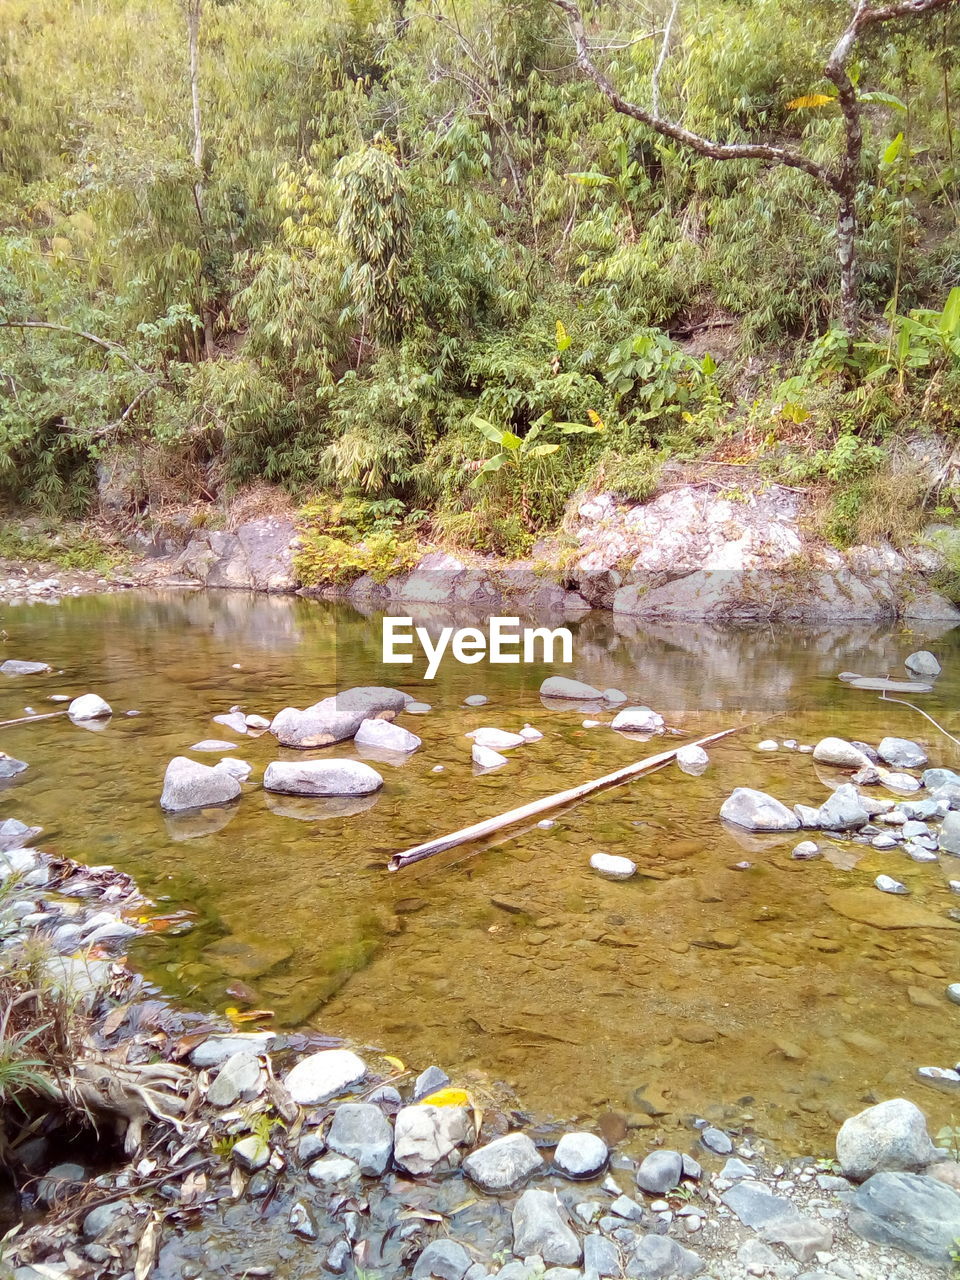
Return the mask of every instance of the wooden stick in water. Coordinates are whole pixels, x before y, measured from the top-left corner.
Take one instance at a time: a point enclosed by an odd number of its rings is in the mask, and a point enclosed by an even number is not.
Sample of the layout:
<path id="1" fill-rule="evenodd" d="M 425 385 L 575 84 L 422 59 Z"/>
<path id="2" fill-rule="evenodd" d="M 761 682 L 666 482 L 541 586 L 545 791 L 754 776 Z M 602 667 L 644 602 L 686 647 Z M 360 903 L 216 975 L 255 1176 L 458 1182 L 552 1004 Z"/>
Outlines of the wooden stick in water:
<path id="1" fill-rule="evenodd" d="M 578 800 L 601 789 L 618 784 L 653 770 L 671 761 L 683 745 L 702 746 L 723 738 L 737 731 L 738 726 L 705 737 L 646 758 L 605 776 L 516 808 L 496 817 L 482 821 L 440 838 L 424 843 L 392 856 L 387 869 L 392 872 L 464 843 L 481 839 L 503 828 L 516 824 L 541 813 Z"/>
<path id="2" fill-rule="evenodd" d="M 34 715 L 8 720 L 0 723 L 0 728 L 37 721 L 41 721 L 52 718 L 68 714 L 68 709 L 64 709 L 52 712 Z"/>

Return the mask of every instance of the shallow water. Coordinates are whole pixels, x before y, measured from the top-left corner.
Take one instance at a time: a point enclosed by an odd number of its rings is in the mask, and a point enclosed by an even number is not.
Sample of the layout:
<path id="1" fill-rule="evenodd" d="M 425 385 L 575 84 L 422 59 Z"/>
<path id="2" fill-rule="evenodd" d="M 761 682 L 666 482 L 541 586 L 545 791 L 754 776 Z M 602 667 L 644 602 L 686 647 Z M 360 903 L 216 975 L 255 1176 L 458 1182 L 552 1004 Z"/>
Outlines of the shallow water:
<path id="1" fill-rule="evenodd" d="M 435 1060 L 467 1083 L 508 1082 L 525 1108 L 566 1118 L 621 1111 L 639 1125 L 680 1123 L 695 1114 L 752 1126 L 791 1152 L 823 1149 L 843 1117 L 871 1100 L 906 1093 L 939 1124 L 949 1122 L 956 1100 L 915 1080 L 917 1065 L 954 1065 L 960 1011 L 942 993 L 960 974 L 960 929 L 945 914 L 960 901 L 946 888 L 960 861 L 926 865 L 845 842 L 814 863 L 790 859 L 799 835 L 757 839 L 722 826 L 718 806 L 735 785 L 755 785 L 788 802 L 820 803 L 838 777 L 797 752 L 757 753 L 761 738 L 815 740 L 830 732 L 874 742 L 889 732 L 927 743 L 932 763 L 957 766 L 960 753 L 915 712 L 836 682 L 838 670 L 902 674 L 902 657 L 926 641 L 940 654 L 946 671 L 922 707 L 957 733 L 960 632 L 937 637 L 884 629 L 718 631 L 698 626 L 647 630 L 600 613 L 575 624 L 575 663 L 555 671 L 625 691 L 692 736 L 742 724 L 742 731 L 711 749 L 711 768 L 698 779 L 670 767 L 558 814 L 555 827 L 517 830 L 490 847 L 465 846 L 395 875 L 384 870 L 390 853 L 663 750 L 673 739 L 635 740 L 581 722 L 610 713 L 543 705 L 537 691 L 549 668 L 445 664 L 429 686 L 415 669 L 379 665 L 380 621 L 342 606 L 234 593 L 95 596 L 2 610 L 3 656 L 50 661 L 58 675 L 0 680 L 0 718 L 50 709 L 49 694 L 100 692 L 117 712 L 100 732 L 57 719 L 3 730 L 0 748 L 29 761 L 30 771 L 0 793 L 0 814 L 44 825 L 44 847 L 88 863 L 111 863 L 132 873 L 163 913 L 189 909 L 195 927 L 138 940 L 130 954 L 170 994 L 205 1008 L 243 1004 L 226 989 L 239 978 L 279 1026 L 312 1026 L 423 1065 Z M 204 737 L 235 738 L 210 718 L 235 703 L 266 715 L 363 683 L 393 683 L 433 704 L 430 715 L 400 717 L 425 743 L 407 762 L 371 760 L 385 778 L 384 790 L 361 806 L 295 801 L 250 787 L 231 809 L 173 819 L 157 806 L 165 763 Z M 828 894 L 870 884 L 881 870 L 902 879 L 944 927 L 885 929 L 852 922 L 829 907 Z M 517 730 L 528 719 L 547 736 L 512 753 L 507 767 L 475 777 L 464 732 L 486 724 Z M 602 881 L 587 865 L 596 850 L 626 854 L 642 869 L 630 882 Z M 266 736 L 239 739 L 236 754 L 256 767 L 291 755 Z M 488 693 L 488 707 L 463 708 L 465 695 Z M 313 755 L 356 755 L 351 742 Z"/>

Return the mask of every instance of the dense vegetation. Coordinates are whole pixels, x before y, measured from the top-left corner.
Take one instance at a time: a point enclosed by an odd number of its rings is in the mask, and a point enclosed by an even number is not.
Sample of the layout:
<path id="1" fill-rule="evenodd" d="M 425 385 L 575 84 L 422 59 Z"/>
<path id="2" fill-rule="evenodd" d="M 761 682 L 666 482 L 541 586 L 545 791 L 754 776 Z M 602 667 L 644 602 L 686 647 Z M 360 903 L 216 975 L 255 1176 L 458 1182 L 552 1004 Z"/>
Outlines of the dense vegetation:
<path id="1" fill-rule="evenodd" d="M 62 513 L 88 510 L 100 457 L 125 458 L 145 503 L 221 502 L 235 489 L 263 478 L 327 509 L 320 551 L 375 535 L 403 559 L 397 525 L 482 549 L 519 552 L 558 517 L 570 491 L 592 480 L 634 497 L 650 493 L 664 458 L 745 460 L 794 483 L 822 482 L 830 494 L 824 526 L 838 541 L 890 531 L 891 490 L 953 519 L 949 468 L 934 485 L 913 473 L 898 442 L 920 429 L 955 432 L 960 403 L 960 143 L 949 118 L 959 94 L 960 5 L 869 33 L 850 65 L 866 128 L 859 186 L 862 331 L 853 343 L 840 328 L 832 195 L 795 168 L 706 158 L 615 112 L 575 65 L 566 16 L 547 0 L 186 0 L 6 0 L 0 11 L 0 487 L 10 501 Z M 788 143 L 827 163 L 842 145 L 842 116 L 823 64 L 851 13 L 847 0 L 680 0 L 597 0 L 584 13 L 597 60 L 631 99 L 648 103 L 655 75 L 662 112 L 713 138 Z M 199 31 L 191 90 L 190 13 Z"/>

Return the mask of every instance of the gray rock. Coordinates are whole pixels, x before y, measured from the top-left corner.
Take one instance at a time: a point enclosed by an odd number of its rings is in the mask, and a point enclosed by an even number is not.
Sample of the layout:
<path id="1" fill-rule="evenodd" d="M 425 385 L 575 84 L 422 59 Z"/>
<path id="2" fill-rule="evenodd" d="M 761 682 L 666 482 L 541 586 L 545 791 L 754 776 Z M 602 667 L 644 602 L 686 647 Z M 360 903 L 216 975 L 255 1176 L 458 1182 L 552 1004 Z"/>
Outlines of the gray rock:
<path id="1" fill-rule="evenodd" d="M 213 722 L 230 728 L 241 735 L 246 735 L 247 729 L 247 725 L 246 718 L 242 712 L 236 711 L 216 715 L 212 718 Z"/>
<path id="2" fill-rule="evenodd" d="M 934 792 L 943 786 L 949 785 L 960 786 L 960 775 L 948 768 L 930 768 L 923 771 L 921 778 L 923 784 L 929 791 Z"/>
<path id="3" fill-rule="evenodd" d="M 755 1169 L 744 1161 L 737 1157 L 733 1157 L 727 1160 L 720 1174 L 721 1178 L 733 1181 L 744 1178 L 755 1179 Z"/>
<path id="4" fill-rule="evenodd" d="M 805 840 L 797 844 L 793 849 L 791 853 L 792 858 L 798 860 L 809 860 L 819 857 L 819 846 L 813 841 Z"/>
<path id="5" fill-rule="evenodd" d="M 458 1148 L 473 1141 L 474 1128 L 468 1111 L 464 1107 L 437 1106 L 420 1104 L 401 1108 L 396 1114 L 394 1136 L 394 1160 L 399 1167 L 416 1176 L 434 1171 L 441 1172 L 457 1166 L 460 1162 Z"/>
<path id="6" fill-rule="evenodd" d="M 87 1171 L 83 1166 L 72 1162 L 64 1162 L 51 1167 L 36 1186 L 36 1197 L 41 1204 L 50 1205 L 60 1202 L 79 1191 L 87 1180 Z"/>
<path id="7" fill-rule="evenodd" d="M 86 935 L 84 939 L 85 945 L 93 946 L 113 942 L 123 942 L 139 933 L 136 928 L 120 920 L 116 920 L 102 925 Z"/>
<path id="8" fill-rule="evenodd" d="M 88 1240 L 96 1238 L 106 1233 L 118 1219 L 126 1218 L 129 1209 L 121 1200 L 110 1203 L 101 1205 L 89 1211 L 84 1217 L 82 1227 L 82 1234 Z"/>
<path id="9" fill-rule="evenodd" d="M 489 769 L 498 768 L 508 763 L 508 758 L 490 748 L 473 742 L 471 749 L 471 756 L 473 763 L 481 769 Z"/>
<path id="10" fill-rule="evenodd" d="M 700 1140 L 709 1150 L 721 1155 L 728 1155 L 733 1149 L 733 1142 L 726 1133 L 712 1126 L 708 1126 L 701 1131 Z"/>
<path id="11" fill-rule="evenodd" d="M 950 1267 L 960 1230 L 960 1195 L 937 1179 L 907 1172 L 880 1172 L 869 1178 L 855 1193 L 848 1217 L 850 1229 L 862 1237 L 882 1245 L 895 1247 L 940 1267 Z"/>
<path id="12" fill-rule="evenodd" d="M 251 1135 L 240 1140 L 233 1146 L 231 1154 L 234 1161 L 242 1168 L 248 1171 L 256 1171 L 263 1168 L 267 1163 L 270 1157 L 270 1149 L 268 1143 L 256 1135 Z"/>
<path id="13" fill-rule="evenodd" d="M 464 705 L 469 706 L 481 706 L 489 703 L 489 698 L 485 695 L 477 694 L 475 695 L 471 695 L 464 699 Z"/>
<path id="14" fill-rule="evenodd" d="M 654 1194 L 663 1194 L 678 1186 L 683 1175 L 682 1156 L 678 1152 L 671 1150 L 656 1150 L 647 1155 L 641 1163 L 636 1174 L 637 1185 L 644 1191 Z"/>
<path id="15" fill-rule="evenodd" d="M 364 762 L 350 759 L 325 759 L 321 760 L 287 761 L 270 762 L 265 771 L 263 785 L 265 790 L 278 793 L 319 797 L 350 796 L 363 796 L 379 790 L 383 784 L 382 776 Z"/>
<path id="16" fill-rule="evenodd" d="M 862 804 L 856 787 L 848 782 L 837 788 L 819 809 L 820 824 L 824 828 L 837 831 L 856 829 L 865 825 L 869 820 L 869 814 Z"/>
<path id="17" fill-rule="evenodd" d="M 354 738 L 355 743 L 360 746 L 366 746 L 406 754 L 416 751 L 422 744 L 422 740 L 416 735 L 396 724 L 386 720 L 376 718 L 363 720 Z"/>
<path id="18" fill-rule="evenodd" d="M 352 1250 L 349 1241 L 342 1239 L 335 1242 L 331 1247 L 324 1262 L 325 1269 L 336 1275 L 344 1274 L 350 1264 L 352 1257 Z"/>
<path id="19" fill-rule="evenodd" d="M 523 1133 L 512 1133 L 496 1139 L 472 1152 L 463 1162 L 463 1171 L 473 1182 L 484 1190 L 493 1193 L 515 1190 L 534 1172 L 543 1167 L 543 1160 L 530 1138 Z"/>
<path id="20" fill-rule="evenodd" d="M 44 674 L 52 671 L 52 667 L 47 664 L 40 662 L 23 661 L 9 659 L 0 664 L 0 673 L 10 676 Z"/>
<path id="21" fill-rule="evenodd" d="M 189 1055 L 190 1061 L 196 1068 L 207 1069 L 220 1066 L 232 1056 L 242 1052 L 257 1054 L 264 1052 L 276 1037 L 274 1032 L 239 1033 L 209 1037 L 193 1049 Z"/>
<path id="22" fill-rule="evenodd" d="M 606 1165 L 609 1155 L 607 1144 L 597 1135 L 587 1132 L 570 1132 L 563 1135 L 554 1153 L 554 1163 L 557 1169 L 567 1177 L 574 1180 L 594 1177 L 602 1171 Z"/>
<path id="23" fill-rule="evenodd" d="M 246 1051 L 241 1051 L 228 1058 L 209 1087 L 206 1100 L 213 1106 L 224 1108 L 232 1106 L 239 1101 L 252 1101 L 260 1093 L 260 1063 L 257 1057 Z"/>
<path id="24" fill-rule="evenodd" d="M 928 678 L 938 676 L 943 668 L 936 657 L 930 651 L 922 650 L 910 654 L 904 661 L 904 665 L 911 673 Z"/>
<path id="25" fill-rule="evenodd" d="M 431 1065 L 418 1075 L 414 1083 L 412 1094 L 413 1102 L 418 1101 L 450 1085 L 451 1081 L 449 1075 L 438 1066 Z"/>
<path id="26" fill-rule="evenodd" d="M 1 752 L 0 753 L 0 780 L 8 779 L 17 776 L 25 771 L 28 767 L 27 763 Z"/>
<path id="27" fill-rule="evenodd" d="M 359 687 L 327 698 L 305 709 L 285 708 L 276 715 L 270 725 L 270 730 L 282 745 L 304 749 L 332 744 L 355 736 L 364 720 L 375 718 L 391 719 L 405 708 L 406 696 L 399 690 L 383 687 Z"/>
<path id="28" fill-rule="evenodd" d="M 439 1280 L 462 1280 L 472 1261 L 463 1246 L 450 1239 L 432 1240 L 419 1255 L 412 1272 L 413 1280 L 426 1280 L 430 1277 L 435 1277 Z"/>
<path id="29" fill-rule="evenodd" d="M 41 827 L 29 827 L 21 821 L 11 818 L 0 822 L 0 852 L 29 846 L 42 831 Z"/>
<path id="30" fill-rule="evenodd" d="M 946 814 L 940 829 L 939 838 L 940 847 L 944 852 L 960 857 L 960 810 L 952 810 Z"/>
<path id="31" fill-rule="evenodd" d="M 186 757 L 174 757 L 167 766 L 160 803 L 164 810 L 172 812 L 225 804 L 240 795 L 241 787 L 237 780 L 217 768 L 194 761 Z"/>
<path id="32" fill-rule="evenodd" d="M 611 724 L 611 728 L 618 731 L 641 733 L 658 733 L 664 728 L 664 718 L 647 706 L 626 707 L 618 712 Z"/>
<path id="33" fill-rule="evenodd" d="M 603 696 L 601 691 L 588 684 L 569 678 L 557 676 L 553 676 L 544 680 L 539 689 L 541 697 L 571 700 L 600 700 Z"/>
<path id="34" fill-rule="evenodd" d="M 751 788 L 739 787 L 725 800 L 720 810 L 721 818 L 751 831 L 789 831 L 798 829 L 800 824 L 795 814 L 779 801 L 763 792 Z"/>
<path id="35" fill-rule="evenodd" d="M 762 1240 L 772 1244 L 783 1244 L 800 1263 L 806 1263 L 814 1259 L 818 1252 L 828 1252 L 833 1244 L 833 1233 L 831 1229 L 820 1222 L 805 1216 L 798 1216 L 773 1223 L 762 1231 Z"/>
<path id="36" fill-rule="evenodd" d="M 871 843 L 872 847 L 880 851 L 889 850 L 896 847 L 898 843 L 897 838 L 889 833 L 882 833 L 872 838 Z"/>
<path id="37" fill-rule="evenodd" d="M 868 756 L 848 741 L 835 737 L 826 737 L 817 743 L 814 748 L 813 755 L 814 760 L 821 763 L 833 765 L 842 768 L 859 769 L 871 763 Z"/>
<path id="38" fill-rule="evenodd" d="M 293 1205 L 288 1216 L 288 1224 L 292 1232 L 300 1238 L 313 1241 L 318 1238 L 319 1233 L 315 1217 L 309 1205 L 302 1200 L 298 1200 Z"/>
<path id="39" fill-rule="evenodd" d="M 368 1103 L 344 1103 L 337 1108 L 327 1138 L 327 1146 L 332 1150 L 355 1161 L 364 1175 L 378 1177 L 385 1171 L 393 1150 L 393 1128 L 378 1106 Z"/>
<path id="40" fill-rule="evenodd" d="M 583 1266 L 585 1272 L 604 1277 L 619 1277 L 621 1269 L 619 1253 L 615 1245 L 600 1233 L 594 1231 L 583 1238 Z"/>
<path id="41" fill-rule="evenodd" d="M 353 1160 L 337 1155 L 327 1155 L 315 1161 L 308 1167 L 307 1174 L 310 1180 L 319 1185 L 330 1186 L 360 1178 L 360 1171 L 358 1166 Z"/>
<path id="42" fill-rule="evenodd" d="M 698 1274 L 703 1268 L 702 1259 L 694 1252 L 686 1249 L 668 1236 L 648 1234 L 638 1239 L 624 1273 L 635 1280 L 673 1280 L 678 1277 L 685 1280 Z"/>
<path id="43" fill-rule="evenodd" d="M 896 737 L 885 737 L 879 744 L 877 750 L 880 757 L 886 764 L 899 768 L 918 768 L 926 764 L 928 758 L 925 752 L 913 741 Z"/>
<path id="44" fill-rule="evenodd" d="M 241 782 L 247 781 L 252 772 L 252 767 L 248 762 L 234 758 L 226 758 L 218 761 L 214 768 Z"/>
<path id="45" fill-rule="evenodd" d="M 294 1102 L 304 1106 L 315 1106 L 347 1091 L 349 1087 L 359 1082 L 366 1073 L 366 1064 L 355 1054 L 346 1049 L 322 1050 L 301 1060 L 286 1075 L 283 1082 Z"/>
<path id="46" fill-rule="evenodd" d="M 838 1132 L 836 1143 L 837 1156 L 845 1176 L 860 1183 L 877 1172 L 892 1171 L 916 1172 L 938 1159 L 936 1150 L 928 1134 L 925 1115 L 914 1103 L 898 1097 L 870 1107 L 845 1121 Z"/>
<path id="47" fill-rule="evenodd" d="M 882 769 L 878 771 L 881 783 L 889 790 L 899 791 L 904 794 L 908 794 L 918 791 L 921 786 L 920 781 L 909 774 Z"/>
<path id="48" fill-rule="evenodd" d="M 567 1266 L 579 1264 L 582 1254 L 581 1243 L 570 1227 L 566 1215 L 555 1193 L 531 1188 L 521 1195 L 512 1213 L 513 1235 L 513 1251 L 518 1257 L 537 1254 L 548 1264 Z"/>
<path id="49" fill-rule="evenodd" d="M 756 1238 L 750 1238 L 739 1247 L 736 1258 L 748 1270 L 748 1274 L 752 1276 L 759 1276 L 768 1273 L 772 1276 L 777 1276 L 780 1265 L 780 1260 L 777 1254 L 767 1245 Z"/>
<path id="50" fill-rule="evenodd" d="M 802 804 L 794 804 L 793 811 L 797 818 L 801 828 L 806 829 L 819 829 L 820 825 L 820 809 Z"/>
<path id="51" fill-rule="evenodd" d="M 690 744 L 679 749 L 675 757 L 676 762 L 681 771 L 692 776 L 701 776 L 709 765 L 709 757 L 704 748 Z"/>
<path id="52" fill-rule="evenodd" d="M 760 1183 L 743 1180 L 721 1194 L 721 1198 L 724 1204 L 731 1209 L 744 1225 L 755 1230 L 763 1230 L 788 1220 L 797 1220 L 800 1215 L 791 1201 L 775 1195 Z"/>
<path id="53" fill-rule="evenodd" d="M 882 874 L 877 876 L 874 882 L 875 887 L 882 892 L 897 895 L 905 895 L 909 893 L 909 889 L 904 884 L 885 874 Z"/>
<path id="54" fill-rule="evenodd" d="M 304 1164 L 309 1164 L 325 1153 L 326 1149 L 326 1144 L 321 1130 L 315 1129 L 308 1131 L 301 1136 L 298 1143 L 297 1154 L 299 1160 Z"/>

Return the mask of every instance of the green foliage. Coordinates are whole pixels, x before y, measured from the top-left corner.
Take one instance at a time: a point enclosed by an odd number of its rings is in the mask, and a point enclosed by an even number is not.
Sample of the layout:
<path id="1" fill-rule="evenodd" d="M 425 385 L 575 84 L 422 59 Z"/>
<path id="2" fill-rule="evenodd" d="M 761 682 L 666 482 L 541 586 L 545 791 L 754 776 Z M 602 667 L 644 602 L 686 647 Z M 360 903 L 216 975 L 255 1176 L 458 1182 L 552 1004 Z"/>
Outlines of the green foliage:
<path id="1" fill-rule="evenodd" d="M 327 585 L 344 586 L 367 574 L 380 584 L 392 576 L 409 572 L 424 554 L 425 549 L 413 534 L 398 529 L 399 517 L 404 505 L 396 500 L 367 501 L 350 497 L 339 504 L 319 499 L 301 509 L 298 525 L 298 545 L 294 555 L 294 570 L 299 581 L 308 588 Z"/>
<path id="2" fill-rule="evenodd" d="M 76 525 L 50 523 L 45 525 L 26 527 L 12 522 L 0 522 L 0 557 L 18 561 L 51 563 L 61 568 L 91 571 L 103 574 L 123 563 L 127 552 Z"/>

